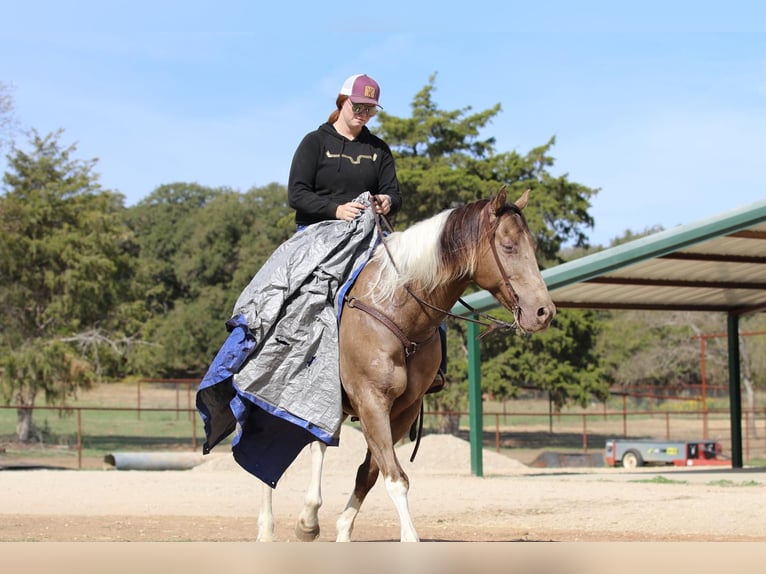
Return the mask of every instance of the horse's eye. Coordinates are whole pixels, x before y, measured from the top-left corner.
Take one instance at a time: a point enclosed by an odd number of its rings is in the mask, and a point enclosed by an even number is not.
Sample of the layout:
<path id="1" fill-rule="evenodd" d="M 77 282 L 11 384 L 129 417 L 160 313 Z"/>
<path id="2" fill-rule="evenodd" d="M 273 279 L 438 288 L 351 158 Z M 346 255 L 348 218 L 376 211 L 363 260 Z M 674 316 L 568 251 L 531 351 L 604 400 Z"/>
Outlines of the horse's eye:
<path id="1" fill-rule="evenodd" d="M 516 243 L 510 241 L 506 241 L 501 243 L 501 247 L 504 252 L 510 255 L 517 251 L 517 247 Z"/>

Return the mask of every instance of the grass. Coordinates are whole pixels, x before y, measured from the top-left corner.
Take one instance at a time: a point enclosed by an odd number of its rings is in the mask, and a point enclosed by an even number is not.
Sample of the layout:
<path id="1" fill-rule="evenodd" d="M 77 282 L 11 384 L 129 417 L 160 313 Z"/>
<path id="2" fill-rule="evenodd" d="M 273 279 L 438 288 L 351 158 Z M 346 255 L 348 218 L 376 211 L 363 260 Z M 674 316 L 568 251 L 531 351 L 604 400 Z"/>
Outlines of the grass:
<path id="1" fill-rule="evenodd" d="M 644 479 L 632 480 L 628 482 L 640 483 L 663 484 L 688 484 L 688 481 L 669 479 L 661 475 L 659 475 L 648 479 Z"/>
<path id="2" fill-rule="evenodd" d="M 101 385 L 70 402 L 68 406 L 81 408 L 79 420 L 76 411 L 69 409 L 36 409 L 33 418 L 33 441 L 20 445 L 15 439 L 16 409 L 0 409 L 0 446 L 5 452 L 1 454 L 0 463 L 8 465 L 24 462 L 45 463 L 55 461 L 66 467 L 76 466 L 78 425 L 81 429 L 83 468 L 101 467 L 104 455 L 117 451 L 175 450 L 200 450 L 204 437 L 203 425 L 196 412 L 175 412 L 175 408 L 186 409 L 192 404 L 192 397 L 186 390 L 185 385 L 141 384 L 141 409 L 169 409 L 135 411 L 139 401 L 136 385 L 115 383 Z"/>
<path id="3" fill-rule="evenodd" d="M 753 480 L 737 482 L 726 479 L 722 479 L 705 483 L 709 486 L 730 487 L 746 487 L 761 486 L 761 483 Z M 660 475 L 647 479 L 632 480 L 629 482 L 639 483 L 662 484 L 688 484 L 688 481 L 671 479 L 661 475 Z"/>
<path id="4" fill-rule="evenodd" d="M 196 445 L 192 420 L 187 413 L 152 411 L 142 411 L 139 419 L 137 412 L 114 410 L 99 410 L 95 411 L 82 411 L 80 424 L 82 429 L 82 457 L 90 460 L 89 466 L 93 466 L 96 460 L 101 461 L 105 454 L 117 451 L 194 450 L 201 448 L 203 430 L 201 421 L 196 421 Z M 6 444 L 4 459 L 42 459 L 73 458 L 77 456 L 77 419 L 72 411 L 39 411 L 34 418 L 34 440 L 24 445 L 15 442 L 15 435 L 8 431 L 15 427 L 15 411 L 0 409 L 0 428 L 4 432 L 0 437 L 0 444 Z"/>
<path id="5" fill-rule="evenodd" d="M 724 479 L 713 481 L 706 483 L 710 486 L 733 487 L 744 487 L 761 486 L 761 483 L 753 480 L 747 481 L 735 482 L 730 480 Z"/>

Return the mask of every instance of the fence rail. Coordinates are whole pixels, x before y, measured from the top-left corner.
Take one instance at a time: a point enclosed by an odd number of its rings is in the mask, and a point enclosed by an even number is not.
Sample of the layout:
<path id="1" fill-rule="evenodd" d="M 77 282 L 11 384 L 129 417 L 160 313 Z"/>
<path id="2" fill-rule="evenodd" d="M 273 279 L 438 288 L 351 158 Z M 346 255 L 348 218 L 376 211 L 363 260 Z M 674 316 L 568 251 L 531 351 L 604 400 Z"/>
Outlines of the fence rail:
<path id="1" fill-rule="evenodd" d="M 8 466 L 10 461 L 23 466 L 25 459 L 40 459 L 40 449 L 16 448 L 14 411 L 22 409 L 58 414 L 55 420 L 46 418 L 44 425 L 48 430 L 37 435 L 37 446 L 46 446 L 62 457 L 76 455 L 76 468 L 83 469 L 87 451 L 90 467 L 110 453 L 104 449 L 139 450 L 175 449 L 196 451 L 199 447 L 198 432 L 198 415 L 192 407 L 112 406 L 4 406 L 0 407 L 0 467 Z M 539 441 L 536 448 L 545 449 L 561 447 L 574 451 L 588 452 L 603 448 L 605 437 L 628 438 L 646 437 L 672 439 L 711 439 L 720 441 L 726 453 L 731 451 L 729 411 L 723 409 L 682 412 L 660 412 L 656 410 L 604 410 L 600 412 L 556 413 L 541 411 L 504 411 L 500 412 L 484 412 L 482 422 L 483 446 L 513 456 L 513 448 L 530 448 L 523 444 L 524 437 L 534 433 Z M 755 460 L 766 460 L 766 408 L 743 410 L 743 458 L 745 463 Z M 425 428 L 431 431 L 442 427 L 443 418 L 457 418 L 459 433 L 468 432 L 469 413 L 426 411 Z"/>

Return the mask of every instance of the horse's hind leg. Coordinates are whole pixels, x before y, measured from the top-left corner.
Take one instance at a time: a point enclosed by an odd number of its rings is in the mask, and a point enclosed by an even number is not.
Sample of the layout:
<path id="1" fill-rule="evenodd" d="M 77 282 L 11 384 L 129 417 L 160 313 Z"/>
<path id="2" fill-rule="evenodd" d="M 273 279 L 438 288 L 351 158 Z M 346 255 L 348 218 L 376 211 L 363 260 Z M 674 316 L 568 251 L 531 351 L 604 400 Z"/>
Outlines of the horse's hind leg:
<path id="1" fill-rule="evenodd" d="M 311 456 L 311 478 L 304 499 L 304 506 L 298 520 L 295 530 L 296 536 L 303 541 L 313 541 L 320 535 L 320 529 L 318 515 L 319 510 L 322 504 L 321 489 L 321 479 L 324 457 L 327 445 L 320 441 L 315 441 L 310 444 Z"/>
<path id="2" fill-rule="evenodd" d="M 262 504 L 258 519 L 258 528 L 257 541 L 262 542 L 272 542 L 274 539 L 274 521 L 272 504 L 273 490 L 269 485 L 262 483 Z"/>

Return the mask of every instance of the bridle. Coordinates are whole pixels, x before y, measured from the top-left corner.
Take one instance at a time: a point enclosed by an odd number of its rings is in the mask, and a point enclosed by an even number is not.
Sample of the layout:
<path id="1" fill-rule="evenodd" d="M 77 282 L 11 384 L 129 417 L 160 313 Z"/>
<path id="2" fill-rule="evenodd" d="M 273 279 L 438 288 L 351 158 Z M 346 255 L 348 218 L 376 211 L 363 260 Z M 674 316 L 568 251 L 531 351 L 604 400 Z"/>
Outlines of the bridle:
<path id="1" fill-rule="evenodd" d="M 521 330 L 518 320 L 521 310 L 518 295 L 513 287 L 505 269 L 502 264 L 498 255 L 495 237 L 500 221 L 500 216 L 498 216 L 492 226 L 491 230 L 490 245 L 496 265 L 512 304 L 511 310 L 514 318 L 514 323 L 509 324 L 487 315 L 484 316 L 493 322 L 490 329 L 481 336 L 484 336 L 499 328 L 508 328 L 516 330 Z M 489 210 L 491 204 L 488 203 L 483 213 L 489 221 Z M 459 298 L 460 303 L 472 310 L 463 300 Z M 514 205 L 512 209 L 519 215 L 518 209 Z"/>
<path id="2" fill-rule="evenodd" d="M 494 259 L 501 276 L 502 281 L 512 303 L 511 309 L 514 319 L 514 323 L 509 323 L 483 312 L 477 310 L 459 296 L 458 301 L 476 316 L 481 317 L 484 321 L 469 316 L 459 315 L 434 305 L 425 300 L 412 290 L 408 284 L 404 287 L 408 294 L 422 305 L 440 313 L 457 319 L 487 327 L 479 338 L 482 338 L 497 330 L 522 330 L 518 322 L 520 308 L 518 296 L 500 260 L 497 250 L 495 236 L 500 220 L 499 216 L 487 232 Z M 409 340 L 403 330 L 389 318 L 378 310 L 354 297 L 346 297 L 346 302 L 350 307 L 359 309 L 369 314 L 385 325 L 397 336 L 404 346 L 406 358 L 410 356 L 416 351 L 418 346 L 429 342 L 436 335 L 436 330 L 427 341 L 418 343 Z M 393 232 L 393 228 L 387 218 L 382 214 L 375 214 L 376 226 L 384 248 L 392 265 L 397 272 L 396 265 L 385 239 L 381 221 L 385 223 L 388 231 Z M 489 223 L 491 204 L 489 202 L 480 215 Z M 377 198 L 373 195 L 373 202 L 378 202 Z"/>
<path id="3" fill-rule="evenodd" d="M 483 321 L 464 315 L 459 315 L 438 307 L 426 301 L 416 293 L 408 285 L 404 288 L 410 295 L 422 305 L 450 317 L 480 325 L 488 328 L 479 336 L 482 338 L 499 329 L 521 330 L 518 320 L 520 309 L 518 296 L 501 262 L 496 248 L 495 235 L 501 219 L 498 217 L 487 232 L 494 259 L 504 285 L 512 303 L 511 309 L 514 319 L 514 323 L 509 323 L 483 312 L 477 310 L 460 297 L 458 297 L 458 302 L 475 315 L 484 319 Z M 396 270 L 396 266 L 383 234 L 380 221 L 383 220 L 388 230 L 393 232 L 390 222 L 381 214 L 376 214 L 376 223 L 381 240 L 391 263 Z M 491 203 L 488 203 L 482 211 L 481 217 L 485 218 L 489 225 Z"/>

